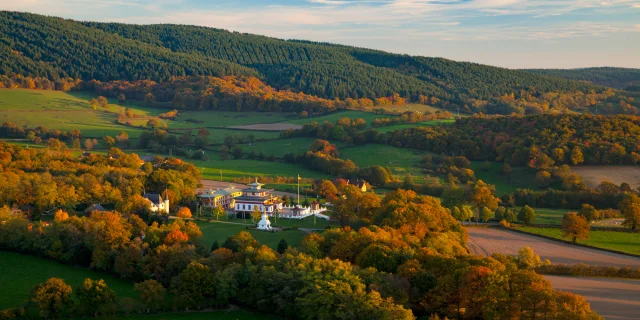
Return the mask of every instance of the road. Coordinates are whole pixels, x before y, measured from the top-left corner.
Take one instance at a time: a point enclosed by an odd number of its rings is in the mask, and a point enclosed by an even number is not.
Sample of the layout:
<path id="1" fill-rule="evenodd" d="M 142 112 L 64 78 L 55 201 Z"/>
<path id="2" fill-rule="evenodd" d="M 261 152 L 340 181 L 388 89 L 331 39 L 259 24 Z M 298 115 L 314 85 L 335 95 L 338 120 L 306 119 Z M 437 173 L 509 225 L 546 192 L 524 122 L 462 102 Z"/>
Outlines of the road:
<path id="1" fill-rule="evenodd" d="M 640 268 L 640 258 L 632 257 L 589 248 L 585 248 L 497 228 L 466 228 L 469 235 L 468 247 L 474 253 L 480 255 L 487 255 L 498 253 L 516 255 L 519 249 L 526 246 L 531 248 L 544 259 L 548 259 L 557 264 L 575 264 L 582 263 L 593 265 L 626 266 Z M 549 280 L 555 289 L 566 291 L 584 296 L 594 310 L 607 319 L 640 319 L 640 280 L 605 278 L 592 278 L 561 276 L 552 276 L 544 275 L 545 279 Z"/>
<path id="2" fill-rule="evenodd" d="M 469 241 L 467 245 L 472 252 L 478 255 L 490 255 L 494 253 L 499 253 L 511 255 L 516 255 L 521 248 L 528 246 L 543 259 L 548 259 L 554 264 L 565 264 L 570 265 L 582 263 L 589 265 L 599 265 L 640 268 L 640 258 L 632 257 L 600 250 L 581 247 L 559 242 L 497 228 L 466 228 L 469 235 Z"/>

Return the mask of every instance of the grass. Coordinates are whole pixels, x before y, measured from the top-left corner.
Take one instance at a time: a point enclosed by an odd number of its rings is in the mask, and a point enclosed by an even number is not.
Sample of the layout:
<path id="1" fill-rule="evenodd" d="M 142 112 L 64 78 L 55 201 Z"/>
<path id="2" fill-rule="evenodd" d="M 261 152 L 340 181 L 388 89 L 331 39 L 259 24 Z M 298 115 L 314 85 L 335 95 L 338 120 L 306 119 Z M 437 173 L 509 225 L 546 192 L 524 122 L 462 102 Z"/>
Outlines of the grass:
<path id="1" fill-rule="evenodd" d="M 377 132 L 384 133 L 404 129 L 414 128 L 428 126 L 432 126 L 442 124 L 452 124 L 456 120 L 450 119 L 443 120 L 432 120 L 423 122 L 415 123 L 401 124 L 376 128 Z"/>
<path id="2" fill-rule="evenodd" d="M 383 108 L 390 111 L 403 113 L 401 112 L 411 111 L 424 113 L 426 112 L 435 113 L 438 111 L 443 111 L 443 109 L 421 104 L 405 104 L 407 105 L 397 106 L 384 106 Z M 463 116 L 463 114 L 460 115 Z"/>
<path id="3" fill-rule="evenodd" d="M 278 122 L 284 122 L 292 118 L 293 114 L 289 113 L 269 112 L 237 112 L 210 110 L 208 111 L 180 111 L 178 117 L 173 121 L 168 122 L 170 128 L 190 128 L 213 127 L 221 127 Z M 187 121 L 189 119 L 203 121 L 203 123 L 195 123 Z"/>
<path id="4" fill-rule="evenodd" d="M 71 266 L 38 257 L 8 252 L 0 252 L 0 309 L 15 307 L 20 307 L 28 298 L 33 287 L 45 281 L 51 277 L 56 277 L 64 279 L 69 284 L 73 287 L 79 286 L 85 278 L 99 279 L 103 279 L 110 288 L 114 290 L 119 298 L 126 297 L 138 298 L 138 294 L 133 291 L 133 284 L 124 280 L 113 277 L 109 275 L 84 268 Z"/>
<path id="5" fill-rule="evenodd" d="M 292 153 L 296 155 L 303 154 L 308 150 L 310 146 L 317 138 L 307 137 L 282 139 L 258 142 L 237 145 L 242 148 L 245 153 L 253 151 L 259 154 L 261 152 L 268 156 L 273 155 L 279 157 L 287 153 Z"/>
<path id="6" fill-rule="evenodd" d="M 373 144 L 369 144 L 347 148 L 339 149 L 342 158 L 352 160 L 361 168 L 374 165 L 378 165 L 390 169 L 393 175 L 400 179 L 404 178 L 407 174 L 411 174 L 414 178 L 414 182 L 419 183 L 423 183 L 425 177 L 419 165 L 421 161 L 427 153 L 423 151 L 410 149 L 399 148 L 387 145 Z"/>
<path id="7" fill-rule="evenodd" d="M 536 189 L 535 180 L 536 171 L 534 169 L 526 167 L 512 167 L 512 173 L 508 180 L 499 174 L 499 170 L 503 164 L 498 162 L 491 162 L 488 170 L 486 171 L 482 169 L 484 164 L 482 161 L 471 161 L 471 167 L 477 178 L 488 184 L 492 184 L 496 186 L 497 197 L 506 194 L 510 194 L 516 191 L 516 189 Z"/>
<path id="8" fill-rule="evenodd" d="M 86 137 L 102 137 L 106 135 L 116 135 L 122 131 L 127 132 L 130 137 L 137 137 L 145 130 L 121 125 L 115 122 L 118 113 L 123 106 L 110 104 L 107 109 L 93 110 L 88 100 L 81 98 L 82 94 L 75 96 L 65 92 L 23 89 L 0 89 L 0 122 L 13 122 L 20 126 L 38 127 L 42 125 L 50 129 L 71 130 L 76 129 L 81 131 Z M 146 114 L 147 111 L 132 108 L 136 114 Z"/>
<path id="9" fill-rule="evenodd" d="M 132 320 L 254 320 L 270 320 L 283 319 L 278 317 L 270 315 L 261 314 L 243 310 L 221 310 L 217 311 L 197 312 L 175 313 L 148 315 L 134 315 L 126 317 L 122 317 L 121 319 Z"/>
<path id="10" fill-rule="evenodd" d="M 590 239 L 586 240 L 578 240 L 579 243 L 601 248 L 610 249 L 635 254 L 640 254 L 640 235 L 636 233 L 609 231 L 590 231 Z M 559 239 L 562 239 L 562 230 L 559 228 L 546 228 L 524 227 L 519 228 L 519 230 L 551 237 Z"/>
<path id="11" fill-rule="evenodd" d="M 259 231 L 251 228 L 252 224 L 248 230 L 245 225 L 226 223 L 197 221 L 198 225 L 203 233 L 201 240 L 202 245 L 207 249 L 211 247 L 214 241 L 218 241 L 220 247 L 226 239 L 237 234 L 242 231 L 246 231 L 252 234 L 255 239 L 260 243 L 276 249 L 281 239 L 285 239 L 289 246 L 295 247 L 306 235 L 303 231 L 295 230 L 291 230 L 276 232 Z M 235 220 L 241 223 L 242 219 Z M 277 223 L 281 224 L 280 219 Z M 290 222 L 293 226 L 294 221 Z"/>
<path id="12" fill-rule="evenodd" d="M 567 212 L 574 211 L 574 212 L 577 210 L 561 209 L 535 208 L 533 208 L 535 212 L 535 219 L 533 223 L 538 224 L 550 224 L 561 225 L 564 216 Z M 516 214 L 522 208 L 516 208 Z"/>
<path id="13" fill-rule="evenodd" d="M 213 159 L 207 161 L 195 160 L 185 160 L 192 163 L 201 170 L 204 179 L 220 180 L 220 172 L 222 169 L 223 181 L 231 181 L 235 178 L 246 177 L 295 177 L 299 175 L 304 178 L 330 178 L 329 176 L 319 172 L 314 171 L 292 164 L 277 162 L 270 162 L 254 160 L 219 160 L 219 155 L 215 154 L 209 154 Z"/>

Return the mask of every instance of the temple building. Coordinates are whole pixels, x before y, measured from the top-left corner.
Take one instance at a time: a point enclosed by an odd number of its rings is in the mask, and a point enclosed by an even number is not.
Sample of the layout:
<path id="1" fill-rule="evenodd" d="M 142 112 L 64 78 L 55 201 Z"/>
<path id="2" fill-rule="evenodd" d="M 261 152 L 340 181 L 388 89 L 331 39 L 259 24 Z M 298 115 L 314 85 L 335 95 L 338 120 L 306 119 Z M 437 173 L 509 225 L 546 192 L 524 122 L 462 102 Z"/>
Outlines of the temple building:
<path id="1" fill-rule="evenodd" d="M 239 197 L 243 195 L 243 190 L 235 188 L 232 184 L 229 188 L 213 190 L 210 190 L 204 193 L 197 195 L 203 207 L 210 208 L 218 207 L 227 208 L 235 208 L 235 198 Z"/>
<path id="2" fill-rule="evenodd" d="M 282 202 L 271 194 L 272 189 L 262 189 L 263 184 L 258 183 L 257 180 L 255 182 L 248 185 L 250 187 L 242 190 L 242 196 L 235 198 L 235 203 L 234 210 L 236 214 L 241 213 L 252 213 L 256 207 L 260 212 L 264 212 L 268 215 L 272 215 L 277 210 L 282 210 Z"/>

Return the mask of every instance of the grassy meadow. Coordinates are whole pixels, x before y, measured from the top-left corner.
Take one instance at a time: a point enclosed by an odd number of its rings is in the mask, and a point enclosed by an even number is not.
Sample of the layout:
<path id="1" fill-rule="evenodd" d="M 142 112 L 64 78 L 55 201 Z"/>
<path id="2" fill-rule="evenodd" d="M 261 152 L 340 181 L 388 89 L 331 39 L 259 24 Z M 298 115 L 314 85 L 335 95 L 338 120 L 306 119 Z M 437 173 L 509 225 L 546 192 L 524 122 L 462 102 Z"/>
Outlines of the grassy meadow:
<path id="1" fill-rule="evenodd" d="M 67 265 L 47 259 L 21 254 L 0 251 L 0 309 L 16 307 L 20 307 L 28 298 L 33 287 L 45 281 L 51 277 L 56 277 L 64 279 L 69 284 L 73 287 L 79 286 L 85 278 L 98 279 L 103 279 L 111 289 L 115 291 L 118 298 L 126 297 L 137 298 L 138 294 L 133 291 L 133 284 L 127 281 L 102 273 L 84 268 Z"/>
<path id="2" fill-rule="evenodd" d="M 210 110 L 208 111 L 188 111 L 180 111 L 178 116 L 175 120 L 167 122 L 170 128 L 198 128 L 203 127 L 208 128 L 233 126 L 264 123 L 285 122 L 292 118 L 295 119 L 295 114 L 275 112 L 243 112 L 221 111 Z M 201 123 L 195 122 L 191 120 L 204 121 Z"/>
<path id="3" fill-rule="evenodd" d="M 579 243 L 601 248 L 616 250 L 633 254 L 640 254 L 640 234 L 636 233 L 609 231 L 590 231 L 590 239 L 586 240 L 578 240 Z M 524 231 L 560 239 L 562 239 L 562 230 L 559 228 L 547 228 L 525 227 L 520 227 L 517 229 Z"/>
<path id="4" fill-rule="evenodd" d="M 443 120 L 432 120 L 423 122 L 413 123 L 401 124 L 376 128 L 377 132 L 384 133 L 403 129 L 407 129 L 428 126 L 432 126 L 442 124 L 451 124 L 456 120 L 450 119 Z"/>
<path id="5" fill-rule="evenodd" d="M 197 221 L 197 223 L 203 234 L 201 238 L 201 242 L 204 247 L 209 249 L 216 240 L 221 247 L 227 238 L 233 236 L 242 231 L 246 231 L 252 234 L 259 243 L 270 247 L 276 249 L 281 239 L 285 239 L 289 246 L 295 246 L 307 235 L 303 231 L 295 230 L 291 230 L 276 232 L 259 231 L 251 228 L 254 224 L 244 225 L 212 221 L 212 222 Z M 278 223 L 284 226 L 288 226 L 288 220 L 278 219 Z M 291 221 L 292 227 L 298 221 Z M 242 219 L 238 219 L 237 222 L 242 222 Z M 270 219 L 273 224 L 275 219 Z M 326 221 L 324 220 L 325 226 L 326 228 Z"/>
<path id="6" fill-rule="evenodd" d="M 283 122 L 294 124 L 302 125 L 314 122 L 321 124 L 326 121 L 331 123 L 335 123 L 339 119 L 347 117 L 353 119 L 361 118 L 365 120 L 370 127 L 372 121 L 378 118 L 387 118 L 395 116 L 381 114 L 377 114 L 369 112 L 357 111 L 341 111 L 316 117 L 312 117 L 300 119 L 288 120 Z"/>
<path id="7" fill-rule="evenodd" d="M 207 161 L 195 160 L 185 160 L 192 163 L 201 170 L 202 174 L 205 179 L 220 180 L 220 169 L 222 172 L 224 181 L 230 181 L 234 178 L 247 177 L 295 177 L 298 175 L 305 178 L 330 178 L 325 174 L 307 169 L 297 165 L 277 162 L 270 162 L 254 160 L 220 160 L 218 154 L 208 154 L 212 159 Z"/>
<path id="8" fill-rule="evenodd" d="M 531 189 L 536 189 L 535 182 L 535 177 L 536 173 L 535 169 L 524 167 L 512 167 L 512 175 L 507 179 L 499 174 L 499 170 L 503 164 L 498 162 L 491 162 L 488 170 L 483 170 L 484 162 L 482 161 L 471 161 L 471 167 L 477 178 L 489 184 L 492 184 L 496 186 L 496 195 L 500 196 L 504 194 L 509 194 L 516 191 L 516 189 L 522 189 L 526 188 Z"/>

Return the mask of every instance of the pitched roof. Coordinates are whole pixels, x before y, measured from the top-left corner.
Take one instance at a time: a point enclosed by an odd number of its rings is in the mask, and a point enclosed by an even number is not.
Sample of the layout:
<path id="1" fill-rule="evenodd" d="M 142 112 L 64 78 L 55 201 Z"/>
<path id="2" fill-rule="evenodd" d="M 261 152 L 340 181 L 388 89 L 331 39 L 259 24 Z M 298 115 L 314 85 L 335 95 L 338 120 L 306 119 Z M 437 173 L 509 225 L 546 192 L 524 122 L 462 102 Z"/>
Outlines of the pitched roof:
<path id="1" fill-rule="evenodd" d="M 161 204 L 163 200 L 160 194 L 144 194 L 143 197 L 148 200 L 155 204 Z"/>
<path id="2" fill-rule="evenodd" d="M 85 210 L 85 212 L 90 213 L 95 211 L 99 211 L 102 212 L 106 211 L 104 207 L 99 204 L 93 204 Z"/>

